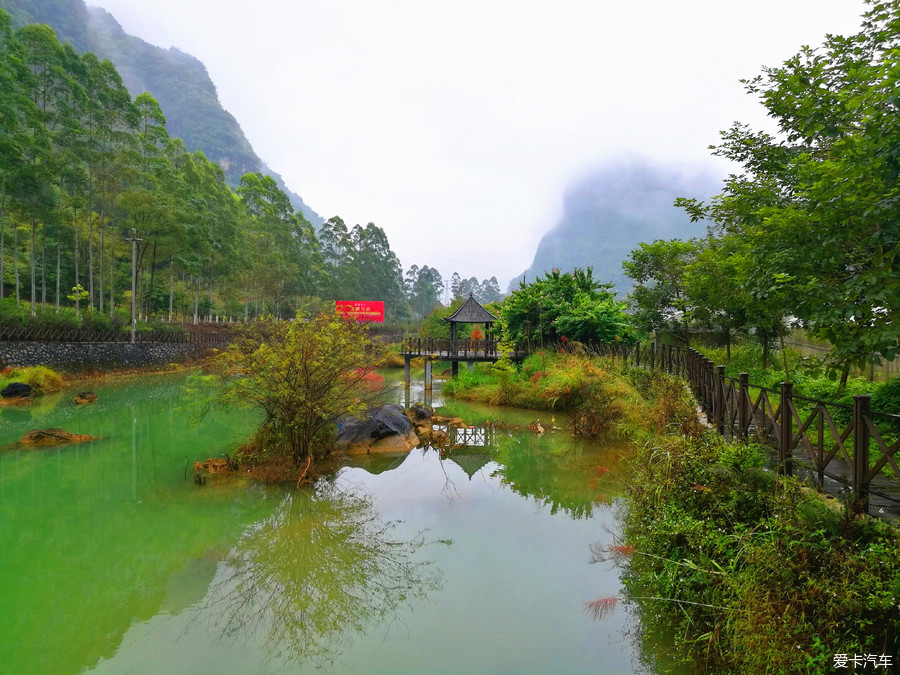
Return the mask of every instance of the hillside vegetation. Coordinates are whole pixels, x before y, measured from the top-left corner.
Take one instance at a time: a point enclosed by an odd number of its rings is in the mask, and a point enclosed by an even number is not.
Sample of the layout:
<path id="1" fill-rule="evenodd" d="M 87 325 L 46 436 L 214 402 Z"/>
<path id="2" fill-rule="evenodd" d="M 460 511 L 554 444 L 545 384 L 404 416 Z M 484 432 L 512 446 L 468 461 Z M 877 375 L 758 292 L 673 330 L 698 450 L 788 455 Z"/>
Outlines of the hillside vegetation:
<path id="1" fill-rule="evenodd" d="M 100 8 L 86 6 L 83 0 L 0 0 L 0 6 L 10 14 L 15 28 L 35 23 L 50 25 L 63 43 L 69 43 L 81 54 L 91 52 L 114 63 L 125 86 L 133 97 L 145 92 L 152 94 L 166 115 L 166 128 L 170 135 L 181 138 L 189 151 L 202 150 L 209 159 L 222 167 L 226 180 L 231 187 L 236 188 L 244 174 L 250 172 L 271 175 L 280 189 L 288 195 L 295 210 L 299 210 L 317 229 L 322 223 L 322 218 L 306 205 L 300 197 L 287 189 L 280 175 L 271 171 L 256 154 L 235 118 L 221 106 L 215 87 L 203 63 L 194 57 L 175 48 L 163 49 L 126 33 L 111 14 Z"/>

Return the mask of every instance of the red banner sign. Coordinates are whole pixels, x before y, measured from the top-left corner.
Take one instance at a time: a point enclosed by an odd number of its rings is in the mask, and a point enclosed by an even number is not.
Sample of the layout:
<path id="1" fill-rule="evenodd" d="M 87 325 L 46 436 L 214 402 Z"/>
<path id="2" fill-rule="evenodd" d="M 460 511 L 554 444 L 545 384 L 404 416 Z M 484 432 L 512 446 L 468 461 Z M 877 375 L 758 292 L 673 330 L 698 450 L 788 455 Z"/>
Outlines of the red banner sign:
<path id="1" fill-rule="evenodd" d="M 384 301 L 336 301 L 336 312 L 341 315 L 347 318 L 352 318 L 359 322 L 371 322 L 384 323 Z"/>

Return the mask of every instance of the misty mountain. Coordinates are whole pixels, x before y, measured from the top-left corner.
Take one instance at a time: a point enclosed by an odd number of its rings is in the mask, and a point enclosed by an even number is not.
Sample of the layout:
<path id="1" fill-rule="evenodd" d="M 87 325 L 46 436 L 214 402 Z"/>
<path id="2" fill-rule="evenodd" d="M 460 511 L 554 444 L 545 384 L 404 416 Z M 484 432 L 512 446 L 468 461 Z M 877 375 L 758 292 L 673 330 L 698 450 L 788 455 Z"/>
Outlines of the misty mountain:
<path id="1" fill-rule="evenodd" d="M 700 172 L 680 171 L 644 160 L 621 160 L 604 165 L 572 184 L 564 196 L 563 215 L 559 221 L 540 241 L 533 262 L 526 272 L 510 282 L 509 291 L 517 289 L 523 277 L 529 282 L 555 268 L 565 271 L 593 266 L 595 279 L 612 283 L 622 296 L 630 290 L 632 283 L 623 273 L 621 263 L 640 243 L 663 239 L 700 237 L 706 235 L 706 224 L 692 223 L 686 214 L 672 205 L 676 197 L 696 197 L 704 200 L 721 191 L 721 179 Z"/>
<path id="2" fill-rule="evenodd" d="M 261 172 L 272 176 L 291 200 L 294 209 L 299 210 L 318 229 L 323 223 L 322 218 L 306 205 L 300 196 L 287 189 L 281 176 L 270 170 L 256 154 L 235 118 L 220 105 L 216 89 L 203 63 L 198 59 L 175 48 L 163 49 L 126 33 L 111 14 L 100 8 L 88 8 L 82 0 L 0 0 L 0 6 L 11 14 L 15 28 L 31 23 L 47 24 L 55 31 L 61 42 L 69 42 L 79 53 L 92 52 L 101 58 L 109 59 L 115 66 L 133 97 L 147 90 L 156 99 L 167 118 L 167 129 L 170 135 L 181 138 L 189 151 L 201 149 L 207 157 L 221 166 L 230 185 L 235 188 L 245 172 Z"/>

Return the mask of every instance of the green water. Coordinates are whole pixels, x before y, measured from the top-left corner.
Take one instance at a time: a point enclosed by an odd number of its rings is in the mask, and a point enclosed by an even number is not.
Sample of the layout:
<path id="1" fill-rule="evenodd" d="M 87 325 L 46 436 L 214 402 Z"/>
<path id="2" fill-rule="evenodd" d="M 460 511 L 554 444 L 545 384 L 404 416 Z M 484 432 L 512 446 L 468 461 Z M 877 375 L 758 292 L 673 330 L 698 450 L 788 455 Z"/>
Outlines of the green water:
<path id="1" fill-rule="evenodd" d="M 182 400 L 182 377 L 154 377 L 94 387 L 100 402 L 81 409 L 70 403 L 72 392 L 27 410 L 0 409 L 0 446 L 12 445 L 28 428 L 57 427 L 101 437 L 96 441 L 48 451 L 3 450 L 0 460 L 0 673 L 254 673 L 258 672 L 411 673 L 642 673 L 627 613 L 621 607 L 599 622 L 584 612 L 586 601 L 620 593 L 619 569 L 612 563 L 591 564 L 591 544 L 612 544 L 621 485 L 600 467 L 615 467 L 620 448 L 576 443 L 564 431 L 541 435 L 496 428 L 478 437 L 488 445 L 460 448 L 442 457 L 434 450 L 416 449 L 407 455 L 363 459 L 312 489 L 268 488 L 242 481 L 197 487 L 190 478 L 191 462 L 232 450 L 252 429 L 253 418 L 238 411 L 207 418 L 196 426 Z M 469 421 L 526 424 L 540 414 L 453 405 L 447 409 Z"/>

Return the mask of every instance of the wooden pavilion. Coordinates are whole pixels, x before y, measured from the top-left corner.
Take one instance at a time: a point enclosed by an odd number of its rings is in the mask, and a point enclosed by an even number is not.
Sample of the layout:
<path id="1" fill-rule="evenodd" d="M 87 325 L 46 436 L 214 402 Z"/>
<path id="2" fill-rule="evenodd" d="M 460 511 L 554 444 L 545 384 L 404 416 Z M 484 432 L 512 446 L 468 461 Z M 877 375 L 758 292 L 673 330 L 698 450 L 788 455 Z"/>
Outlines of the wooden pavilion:
<path id="1" fill-rule="evenodd" d="M 409 383 L 410 359 L 420 357 L 425 357 L 425 386 L 427 392 L 431 387 L 431 361 L 450 361 L 452 376 L 458 375 L 459 361 L 466 361 L 471 371 L 476 361 L 497 362 L 503 355 L 498 350 L 497 339 L 488 335 L 488 330 L 498 319 L 475 300 L 471 293 L 468 298 L 458 310 L 442 321 L 450 323 L 450 338 L 432 338 L 410 337 L 402 342 L 402 353 L 405 364 L 405 382 Z M 457 333 L 459 324 L 476 324 L 485 326 L 485 337 L 481 339 L 473 339 L 469 336 L 458 337 Z M 518 362 L 524 355 L 516 352 L 506 355 Z"/>
<path id="2" fill-rule="evenodd" d="M 487 336 L 490 326 L 498 319 L 474 299 L 474 295 L 470 293 L 469 297 L 457 311 L 441 320 L 450 324 L 450 346 L 457 344 L 457 328 L 459 324 L 485 324 L 484 336 Z M 466 347 L 472 348 L 463 350 L 467 353 L 473 350 L 477 356 L 477 340 L 468 340 Z M 459 361 L 454 359 L 451 363 L 451 371 L 454 378 L 458 373 Z M 496 355 L 496 343 L 493 343 L 491 351 Z M 489 345 L 485 344 L 485 348 L 481 353 L 486 353 Z M 469 361 L 469 369 L 472 369 L 472 361 Z"/>

